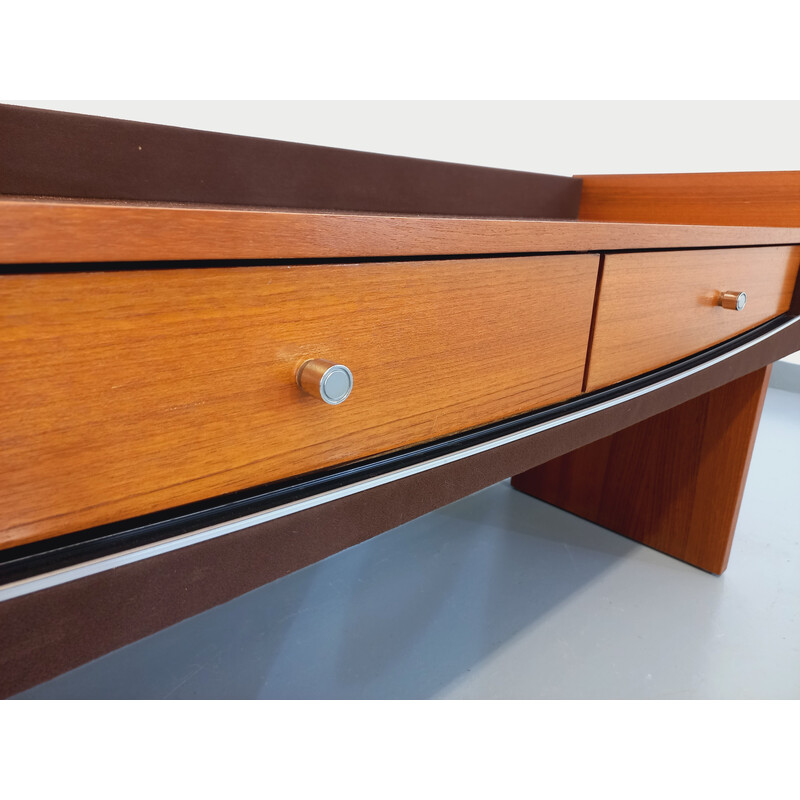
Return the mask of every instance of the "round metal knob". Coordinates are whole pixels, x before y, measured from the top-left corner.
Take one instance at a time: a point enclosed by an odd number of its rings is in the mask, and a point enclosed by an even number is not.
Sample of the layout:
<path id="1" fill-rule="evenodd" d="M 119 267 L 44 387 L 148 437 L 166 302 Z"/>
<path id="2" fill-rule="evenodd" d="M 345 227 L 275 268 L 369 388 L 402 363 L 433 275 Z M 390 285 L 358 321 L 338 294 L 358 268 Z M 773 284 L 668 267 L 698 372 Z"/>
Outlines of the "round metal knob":
<path id="1" fill-rule="evenodd" d="M 730 291 L 726 291 L 721 294 L 719 304 L 724 308 L 739 311 L 744 309 L 747 299 L 746 292 Z"/>
<path id="2" fill-rule="evenodd" d="M 322 400 L 326 403 L 333 405 L 342 403 L 351 393 L 353 386 L 353 375 L 346 366 L 321 359 L 312 359 L 303 363 L 297 373 L 297 382 L 301 389 L 309 394 Z"/>

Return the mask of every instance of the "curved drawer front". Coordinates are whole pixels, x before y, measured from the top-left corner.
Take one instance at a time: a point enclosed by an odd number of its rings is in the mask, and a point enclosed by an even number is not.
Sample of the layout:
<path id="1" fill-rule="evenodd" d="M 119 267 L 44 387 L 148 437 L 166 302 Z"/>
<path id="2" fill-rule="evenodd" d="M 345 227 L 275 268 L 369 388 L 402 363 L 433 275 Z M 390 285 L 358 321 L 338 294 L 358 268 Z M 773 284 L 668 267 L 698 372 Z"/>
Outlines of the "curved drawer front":
<path id="1" fill-rule="evenodd" d="M 648 252 L 607 255 L 605 259 L 599 294 L 594 332 L 587 374 L 587 391 L 610 385 L 673 362 L 744 332 L 788 310 L 800 264 L 800 246 L 694 251 Z M 746 303 L 740 311 L 719 305 L 723 292 L 746 293 Z"/>
<path id="2" fill-rule="evenodd" d="M 5 547 L 134 516 L 327 467 L 447 435 L 580 394 L 599 257 L 580 255 L 322 266 L 279 266 L 1 276 L 0 387 L 4 401 L 0 410 L 0 545 Z M 348 366 L 354 379 L 352 394 L 340 405 L 330 405 L 298 388 L 296 372 L 307 359 L 322 359 Z"/>

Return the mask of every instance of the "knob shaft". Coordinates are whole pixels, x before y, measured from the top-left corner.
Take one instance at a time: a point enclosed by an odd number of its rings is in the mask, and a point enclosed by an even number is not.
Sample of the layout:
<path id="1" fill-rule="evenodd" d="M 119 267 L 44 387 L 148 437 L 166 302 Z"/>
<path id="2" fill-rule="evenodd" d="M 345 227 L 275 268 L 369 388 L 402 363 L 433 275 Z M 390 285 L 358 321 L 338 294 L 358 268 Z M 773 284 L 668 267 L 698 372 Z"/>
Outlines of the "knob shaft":
<path id="1" fill-rule="evenodd" d="M 723 308 L 739 311 L 744 309 L 747 299 L 746 293 L 737 291 L 724 291 L 721 295 L 719 303 Z"/>
<path id="2" fill-rule="evenodd" d="M 297 382 L 301 389 L 307 393 L 322 400 L 327 404 L 336 405 L 344 402 L 351 393 L 353 386 L 353 376 L 351 372 L 346 366 L 321 359 L 312 359 L 303 363 L 297 372 Z"/>

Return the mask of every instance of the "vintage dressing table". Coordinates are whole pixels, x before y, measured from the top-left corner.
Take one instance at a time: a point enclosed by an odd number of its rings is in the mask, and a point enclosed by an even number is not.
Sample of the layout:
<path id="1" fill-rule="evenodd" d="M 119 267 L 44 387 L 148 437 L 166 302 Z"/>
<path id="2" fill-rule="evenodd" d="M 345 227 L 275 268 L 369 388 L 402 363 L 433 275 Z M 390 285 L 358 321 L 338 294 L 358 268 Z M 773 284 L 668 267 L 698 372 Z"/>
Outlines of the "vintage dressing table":
<path id="1" fill-rule="evenodd" d="M 7 106 L 0 108 L 0 309 L 0 687 L 5 697 L 508 477 L 521 490 L 715 574 L 726 567 L 771 363 L 800 348 L 800 172 L 558 177 L 377 155 Z"/>

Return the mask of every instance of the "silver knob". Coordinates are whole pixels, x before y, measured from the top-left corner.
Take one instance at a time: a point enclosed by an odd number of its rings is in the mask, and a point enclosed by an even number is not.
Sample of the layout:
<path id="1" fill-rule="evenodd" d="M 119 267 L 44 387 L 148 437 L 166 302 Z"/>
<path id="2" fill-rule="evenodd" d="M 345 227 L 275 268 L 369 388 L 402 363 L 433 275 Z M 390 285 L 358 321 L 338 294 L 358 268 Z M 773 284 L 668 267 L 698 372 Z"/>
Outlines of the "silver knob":
<path id="1" fill-rule="evenodd" d="M 745 292 L 730 291 L 726 291 L 721 294 L 719 304 L 724 308 L 732 310 L 741 311 L 746 306 L 747 297 Z"/>
<path id="2" fill-rule="evenodd" d="M 312 359 L 303 363 L 297 372 L 297 382 L 301 389 L 307 393 L 322 400 L 326 403 L 334 405 L 344 402 L 351 393 L 353 386 L 353 376 L 351 372 L 346 366 L 321 359 Z"/>

